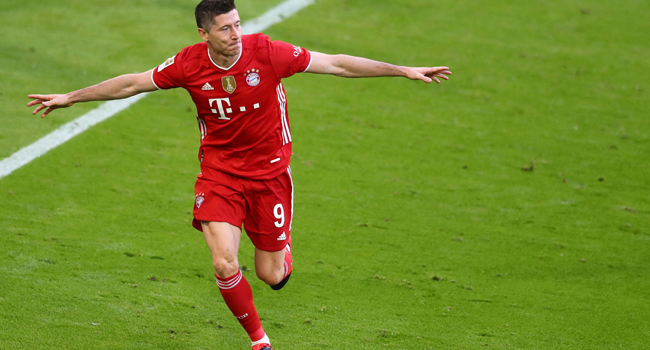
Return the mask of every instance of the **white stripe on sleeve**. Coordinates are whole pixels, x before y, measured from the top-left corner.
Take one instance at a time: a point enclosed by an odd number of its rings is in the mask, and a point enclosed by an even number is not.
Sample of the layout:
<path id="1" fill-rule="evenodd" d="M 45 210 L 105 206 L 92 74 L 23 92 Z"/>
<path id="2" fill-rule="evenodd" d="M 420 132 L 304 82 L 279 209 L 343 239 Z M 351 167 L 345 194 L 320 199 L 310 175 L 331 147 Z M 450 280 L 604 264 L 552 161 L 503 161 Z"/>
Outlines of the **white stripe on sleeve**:
<path id="1" fill-rule="evenodd" d="M 310 60 L 308 65 L 306 69 L 300 73 L 308 72 L 307 71 L 310 67 L 312 63 L 313 57 L 313 56 L 309 50 L 310 58 Z"/>
<path id="2" fill-rule="evenodd" d="M 152 69 L 151 78 L 151 80 L 154 86 L 159 90 L 161 90 L 161 88 L 157 86 L 157 85 L 154 80 L 153 76 L 154 74 L 155 69 L 156 68 Z"/>

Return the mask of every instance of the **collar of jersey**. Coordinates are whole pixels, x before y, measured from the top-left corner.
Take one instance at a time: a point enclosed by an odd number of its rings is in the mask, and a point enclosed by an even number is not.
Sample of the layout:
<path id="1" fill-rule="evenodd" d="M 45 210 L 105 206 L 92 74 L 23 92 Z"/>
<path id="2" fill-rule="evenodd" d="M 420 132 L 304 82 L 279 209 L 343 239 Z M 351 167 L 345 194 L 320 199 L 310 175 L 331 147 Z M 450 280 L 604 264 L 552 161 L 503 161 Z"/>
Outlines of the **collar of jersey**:
<path id="1" fill-rule="evenodd" d="M 209 52 L 209 45 L 207 48 L 208 52 L 208 56 L 211 62 L 218 68 L 222 70 L 228 71 L 229 70 L 237 64 L 243 53 L 243 43 L 242 41 L 240 53 L 237 59 L 230 67 L 226 68 L 220 66 L 215 63 L 212 58 Z"/>

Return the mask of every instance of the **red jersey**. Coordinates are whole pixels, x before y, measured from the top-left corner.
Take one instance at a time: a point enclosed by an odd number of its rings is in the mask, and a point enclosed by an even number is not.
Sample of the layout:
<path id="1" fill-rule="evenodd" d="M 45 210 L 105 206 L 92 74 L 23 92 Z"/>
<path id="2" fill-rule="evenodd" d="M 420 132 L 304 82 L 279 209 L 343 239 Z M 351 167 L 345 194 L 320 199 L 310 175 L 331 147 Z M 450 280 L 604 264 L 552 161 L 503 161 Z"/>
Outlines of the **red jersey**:
<path id="1" fill-rule="evenodd" d="M 158 89 L 182 87 L 189 92 L 196 106 L 201 139 L 199 155 L 201 166 L 219 170 L 240 177 L 263 180 L 275 178 L 287 170 L 291 155 L 291 140 L 286 95 L 280 79 L 308 70 L 311 60 L 311 53 L 304 49 L 279 41 L 270 41 L 269 37 L 262 34 L 242 35 L 242 48 L 239 59 L 229 68 L 220 67 L 211 59 L 206 42 L 187 47 L 152 71 L 152 81 Z"/>

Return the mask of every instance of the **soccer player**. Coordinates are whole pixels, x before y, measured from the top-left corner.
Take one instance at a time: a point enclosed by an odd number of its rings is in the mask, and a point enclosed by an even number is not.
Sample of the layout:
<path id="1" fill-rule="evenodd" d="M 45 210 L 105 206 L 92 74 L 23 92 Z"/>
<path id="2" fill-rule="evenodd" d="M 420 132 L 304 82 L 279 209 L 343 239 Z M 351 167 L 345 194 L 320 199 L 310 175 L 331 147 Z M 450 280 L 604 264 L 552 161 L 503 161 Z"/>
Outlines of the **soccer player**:
<path id="1" fill-rule="evenodd" d="M 262 326 L 254 304 L 250 285 L 241 273 L 238 261 L 238 251 L 243 227 L 255 246 L 255 268 L 257 277 L 276 290 L 285 286 L 292 273 L 291 228 L 293 213 L 293 189 L 290 163 L 292 138 L 288 116 L 286 93 L 280 80 L 302 72 L 334 75 L 347 78 L 366 77 L 400 76 L 429 83 L 447 79 L 451 73 L 447 67 L 416 68 L 399 66 L 346 55 L 329 55 L 311 51 L 279 41 L 272 41 L 264 34 L 242 35 L 239 15 L 233 0 L 203 0 L 196 6 L 195 15 L 202 42 L 185 48 L 157 67 L 144 73 L 123 75 L 83 89 L 60 95 L 29 95 L 29 106 L 37 106 L 34 115 L 43 110 L 42 118 L 57 108 L 69 107 L 80 102 L 126 98 L 144 92 L 181 87 L 189 92 L 197 108 L 197 118 L 201 136 L 199 155 L 201 170 L 196 182 L 193 226 L 203 233 L 212 256 L 217 284 L 226 304 L 250 336 L 253 350 L 272 350 L 270 342 Z"/>

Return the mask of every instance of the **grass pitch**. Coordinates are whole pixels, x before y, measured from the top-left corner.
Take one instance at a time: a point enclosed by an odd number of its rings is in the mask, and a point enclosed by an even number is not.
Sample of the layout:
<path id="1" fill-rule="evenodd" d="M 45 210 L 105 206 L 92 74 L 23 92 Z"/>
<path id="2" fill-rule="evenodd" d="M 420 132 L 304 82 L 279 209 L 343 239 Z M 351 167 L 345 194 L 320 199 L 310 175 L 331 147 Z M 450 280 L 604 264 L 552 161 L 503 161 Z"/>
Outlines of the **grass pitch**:
<path id="1" fill-rule="evenodd" d="M 644 1 L 626 1 L 624 6 L 600 0 L 587 3 L 430 1 L 321 1 L 265 32 L 273 37 L 321 52 L 354 54 L 406 65 L 449 65 L 455 73 L 450 81 L 434 87 L 401 79 L 348 80 L 303 74 L 286 80 L 294 142 L 293 170 L 296 189 L 294 228 L 295 268 L 291 283 L 282 292 L 273 292 L 246 270 L 266 330 L 277 349 L 477 349 L 486 347 L 532 349 L 644 349 L 650 336 L 650 211 L 648 167 L 650 148 L 649 96 L 650 48 L 644 44 L 650 21 L 650 6 Z M 0 181 L 0 349 L 112 349 L 116 348 L 197 349 L 246 349 L 249 341 L 221 300 L 212 275 L 209 253 L 200 235 L 190 227 L 198 136 L 192 103 L 184 91 L 157 92 Z M 13 5 L 0 3 L 3 38 L 0 42 L 0 99 L 5 107 L 0 132 L 0 157 L 5 157 L 97 104 L 82 104 L 37 121 L 23 105 L 29 92 L 63 92 L 95 83 L 118 74 L 149 69 L 198 39 L 192 17 L 193 1 L 114 1 L 110 2 L 72 2 L 64 8 L 46 3 Z M 273 5 L 270 1 L 239 1 L 243 19 L 252 18 Z M 239 258 L 252 269 L 252 246 L 245 240 Z"/>

